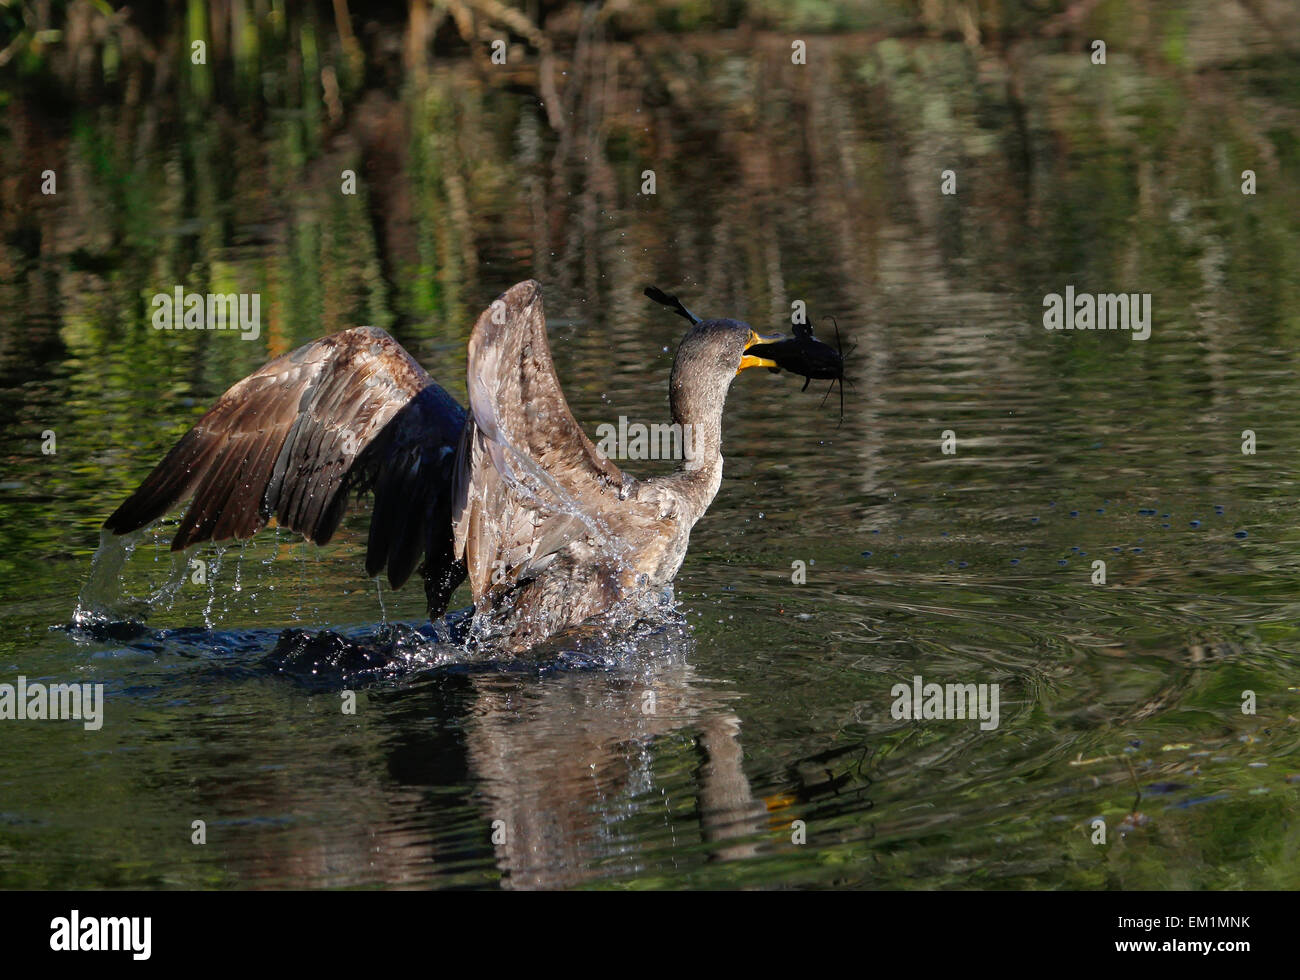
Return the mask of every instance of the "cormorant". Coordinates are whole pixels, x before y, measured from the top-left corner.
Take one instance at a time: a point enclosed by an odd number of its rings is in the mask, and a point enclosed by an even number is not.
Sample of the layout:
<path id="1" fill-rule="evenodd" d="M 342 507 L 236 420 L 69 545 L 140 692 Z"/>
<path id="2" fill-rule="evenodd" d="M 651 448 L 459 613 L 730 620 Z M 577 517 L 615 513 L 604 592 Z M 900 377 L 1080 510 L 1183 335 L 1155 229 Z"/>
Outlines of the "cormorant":
<path id="1" fill-rule="evenodd" d="M 528 280 L 506 290 L 477 320 L 468 344 L 467 412 L 385 331 L 368 326 L 345 330 L 282 355 L 228 389 L 104 524 L 119 535 L 144 527 L 192 496 L 170 548 L 176 552 L 205 540 L 248 539 L 271 519 L 321 545 L 331 540 L 353 492 L 374 495 L 365 566 L 370 577 L 384 570 L 391 587 L 400 587 L 420 566 L 431 620 L 442 615 L 453 591 L 468 576 L 476 612 L 516 651 L 606 611 L 630 595 L 667 586 L 683 562 L 691 530 L 720 489 L 722 409 L 731 381 L 747 367 L 782 368 L 780 361 L 748 351 L 771 341 L 736 319 L 701 320 L 676 304 L 693 325 L 677 349 L 670 380 L 671 420 L 691 432 L 692 451 L 671 474 L 637 481 L 604 456 L 575 421 L 554 372 L 538 283 Z"/>

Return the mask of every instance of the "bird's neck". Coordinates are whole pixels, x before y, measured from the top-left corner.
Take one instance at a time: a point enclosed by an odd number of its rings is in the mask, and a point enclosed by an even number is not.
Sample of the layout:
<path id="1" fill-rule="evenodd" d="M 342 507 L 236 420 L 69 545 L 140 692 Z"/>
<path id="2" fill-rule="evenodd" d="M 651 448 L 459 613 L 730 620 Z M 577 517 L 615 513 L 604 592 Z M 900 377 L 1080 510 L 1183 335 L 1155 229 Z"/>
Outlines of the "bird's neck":
<path id="1" fill-rule="evenodd" d="M 715 377 L 697 367 L 701 362 L 683 358 L 682 348 L 678 349 L 669 383 L 669 397 L 672 421 L 681 434 L 682 458 L 676 470 L 657 481 L 678 500 L 679 518 L 687 532 L 709 507 L 720 486 L 722 469 L 721 432 L 723 409 L 731 377 L 719 375 Z"/>
<path id="2" fill-rule="evenodd" d="M 720 486 L 723 461 L 721 453 L 721 416 L 720 405 L 693 405 L 686 399 L 672 398 L 672 420 L 681 432 L 682 457 L 675 471 L 662 479 L 665 486 L 671 488 L 684 507 L 687 527 L 692 526 L 710 505 Z"/>
<path id="3" fill-rule="evenodd" d="M 681 431 L 683 454 L 679 472 L 707 471 L 721 467 L 721 424 L 727 389 L 727 383 L 717 385 L 708 383 L 708 378 L 701 379 L 680 368 L 680 354 L 674 366 L 669 386 L 670 409 L 673 423 Z"/>

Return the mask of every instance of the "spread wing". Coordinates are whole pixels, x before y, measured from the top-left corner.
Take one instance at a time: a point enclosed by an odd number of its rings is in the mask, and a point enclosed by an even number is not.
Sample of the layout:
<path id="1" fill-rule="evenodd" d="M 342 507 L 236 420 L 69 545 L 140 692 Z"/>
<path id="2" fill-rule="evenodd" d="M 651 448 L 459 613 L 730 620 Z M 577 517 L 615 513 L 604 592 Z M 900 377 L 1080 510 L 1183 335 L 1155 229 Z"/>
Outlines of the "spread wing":
<path id="1" fill-rule="evenodd" d="M 548 342 L 539 283 L 528 281 L 513 286 L 478 318 L 468 345 L 469 420 L 463 433 L 454 494 L 455 554 L 465 562 L 475 600 L 544 569 L 569 542 L 586 537 L 600 554 L 618 553 L 621 541 L 610 529 L 609 515 L 630 490 L 633 481 L 601 454 L 574 419 L 556 376 Z"/>
<path id="2" fill-rule="evenodd" d="M 365 326 L 335 334 L 287 353 L 231 387 L 162 460 L 139 487 L 105 522 L 105 528 L 120 535 L 155 521 L 188 497 L 194 497 L 171 544 L 178 551 L 201 541 L 249 538 L 271 519 L 321 545 L 328 542 L 339 525 L 352 491 L 373 491 L 374 503 L 366 559 L 367 573 L 373 576 L 385 568 L 391 585 L 400 587 L 423 558 L 431 606 L 439 596 L 443 605 L 464 574 L 451 552 L 451 484 L 465 412 L 385 331 Z"/>

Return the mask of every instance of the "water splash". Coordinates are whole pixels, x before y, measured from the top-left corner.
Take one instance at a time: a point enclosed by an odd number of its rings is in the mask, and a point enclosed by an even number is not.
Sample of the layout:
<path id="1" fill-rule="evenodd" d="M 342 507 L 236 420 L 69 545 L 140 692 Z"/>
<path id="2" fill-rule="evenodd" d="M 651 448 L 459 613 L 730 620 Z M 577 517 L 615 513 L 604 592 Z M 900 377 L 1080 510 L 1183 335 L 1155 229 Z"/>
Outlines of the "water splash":
<path id="1" fill-rule="evenodd" d="M 123 572 L 127 562 L 144 538 L 145 532 L 139 531 L 120 536 L 101 529 L 99 544 L 93 557 L 91 571 L 79 594 L 71 622 L 76 626 L 89 626 L 112 622 L 145 622 L 152 611 L 160 605 L 172 603 L 185 581 L 187 565 L 182 555 L 171 552 L 169 574 L 163 584 L 146 596 L 132 596 L 123 585 Z"/>
<path id="2" fill-rule="evenodd" d="M 595 649 L 603 650 L 602 658 L 608 666 L 617 661 L 626 642 L 674 625 L 684 626 L 686 621 L 672 586 L 668 584 L 659 588 L 642 588 L 627 594 L 612 607 L 580 624 L 551 635 L 531 649 L 546 650 L 580 641 L 598 640 Z M 498 651 L 511 647 L 514 635 L 532 625 L 534 616 L 516 614 L 517 593 L 511 592 L 497 598 L 491 608 L 476 610 L 465 634 L 462 646 L 466 654 Z"/>
<path id="3" fill-rule="evenodd" d="M 203 613 L 205 626 L 209 629 L 213 629 L 214 623 L 212 612 L 216 601 L 216 583 L 227 548 L 218 544 L 214 549 L 214 556 L 208 563 L 206 575 L 206 583 L 208 587 L 208 596 Z M 223 604 L 222 613 L 226 610 Z"/>

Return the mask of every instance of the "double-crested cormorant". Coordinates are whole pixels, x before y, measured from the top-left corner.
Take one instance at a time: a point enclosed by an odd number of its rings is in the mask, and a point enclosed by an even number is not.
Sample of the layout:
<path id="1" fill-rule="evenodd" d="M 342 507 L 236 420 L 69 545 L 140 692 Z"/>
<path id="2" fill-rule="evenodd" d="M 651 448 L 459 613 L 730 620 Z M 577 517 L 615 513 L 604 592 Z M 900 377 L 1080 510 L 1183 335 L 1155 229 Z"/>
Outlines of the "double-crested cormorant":
<path id="1" fill-rule="evenodd" d="M 271 519 L 321 545 L 331 540 L 354 491 L 374 494 L 365 569 L 373 577 L 383 570 L 395 589 L 420 565 L 431 619 L 442 615 L 454 589 L 468 576 L 476 611 L 511 648 L 522 649 L 599 614 L 639 591 L 660 589 L 673 579 L 683 560 L 692 528 L 717 493 L 721 479 L 721 418 L 729 384 L 747 366 L 781 367 L 778 361 L 746 352 L 769 340 L 735 319 L 696 319 L 677 349 L 669 383 L 672 421 L 691 431 L 693 450 L 672 474 L 640 481 L 624 473 L 598 450 L 574 419 L 555 375 L 538 283 L 526 280 L 505 291 L 476 321 L 468 346 L 468 412 L 449 396 L 391 336 L 376 328 L 358 327 L 318 340 L 277 358 L 228 389 L 104 524 L 119 535 L 150 524 L 190 496 L 194 497 L 170 545 L 175 552 L 202 541 L 249 538 Z"/>

